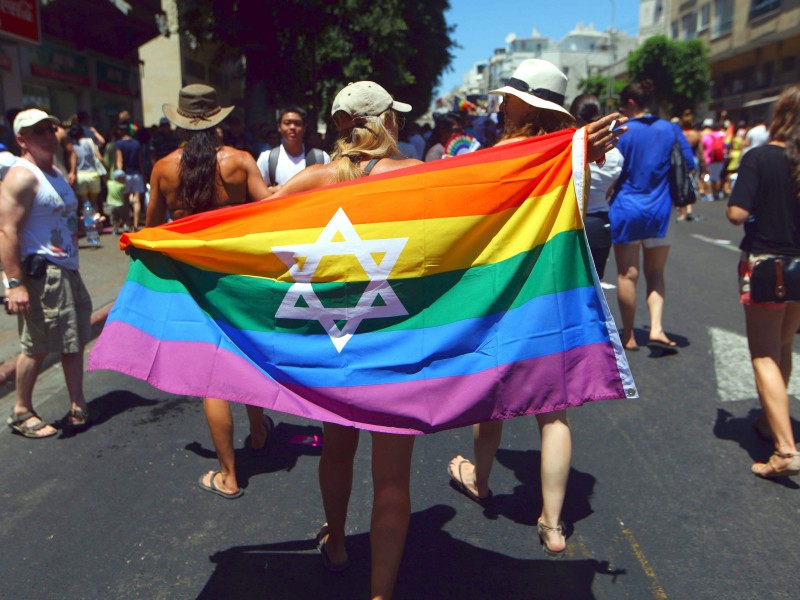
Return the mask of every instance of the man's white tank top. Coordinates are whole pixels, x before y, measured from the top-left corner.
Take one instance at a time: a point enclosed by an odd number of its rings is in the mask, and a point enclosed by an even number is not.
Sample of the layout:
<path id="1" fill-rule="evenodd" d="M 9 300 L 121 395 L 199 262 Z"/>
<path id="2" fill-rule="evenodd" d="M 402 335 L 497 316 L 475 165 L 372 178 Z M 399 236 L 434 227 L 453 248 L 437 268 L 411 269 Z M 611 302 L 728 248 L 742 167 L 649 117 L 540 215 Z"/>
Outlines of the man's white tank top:
<path id="1" fill-rule="evenodd" d="M 27 168 L 37 177 L 38 189 L 31 208 L 20 233 L 20 251 L 22 259 L 33 254 L 41 254 L 46 256 L 50 262 L 67 269 L 75 270 L 79 269 L 78 244 L 77 197 L 64 177 L 58 173 L 51 175 L 44 172 L 33 163 L 25 159 L 20 159 L 13 165 Z"/>

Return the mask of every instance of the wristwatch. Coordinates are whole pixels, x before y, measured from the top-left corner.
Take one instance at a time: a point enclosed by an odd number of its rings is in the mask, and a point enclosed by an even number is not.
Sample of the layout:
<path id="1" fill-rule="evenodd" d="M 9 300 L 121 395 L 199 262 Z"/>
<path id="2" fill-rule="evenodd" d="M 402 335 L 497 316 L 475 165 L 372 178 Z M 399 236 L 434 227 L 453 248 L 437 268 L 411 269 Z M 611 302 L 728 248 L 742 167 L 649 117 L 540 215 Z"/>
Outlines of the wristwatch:
<path id="1" fill-rule="evenodd" d="M 12 289 L 22 285 L 23 282 L 21 280 L 14 278 L 9 278 L 6 287 L 8 289 Z"/>

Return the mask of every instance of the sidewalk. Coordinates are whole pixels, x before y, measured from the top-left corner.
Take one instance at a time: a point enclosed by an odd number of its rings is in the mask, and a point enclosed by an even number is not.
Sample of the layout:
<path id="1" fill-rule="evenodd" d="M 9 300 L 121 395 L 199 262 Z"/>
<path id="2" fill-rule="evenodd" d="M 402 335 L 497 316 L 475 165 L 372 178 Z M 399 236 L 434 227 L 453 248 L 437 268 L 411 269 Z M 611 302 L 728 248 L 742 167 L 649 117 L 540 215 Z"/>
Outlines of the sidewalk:
<path id="1" fill-rule="evenodd" d="M 92 299 L 93 306 L 92 323 L 92 335 L 93 339 L 99 335 L 108 314 L 127 275 L 128 269 L 128 256 L 119 249 L 119 236 L 111 234 L 103 234 L 99 246 L 89 246 L 82 237 L 80 241 L 80 272 Z M 19 351 L 17 324 L 17 317 L 0 311 L 0 397 L 9 393 L 14 387 L 16 368 L 16 358 Z M 59 358 L 54 355 L 48 358 L 43 368 L 49 366 Z"/>

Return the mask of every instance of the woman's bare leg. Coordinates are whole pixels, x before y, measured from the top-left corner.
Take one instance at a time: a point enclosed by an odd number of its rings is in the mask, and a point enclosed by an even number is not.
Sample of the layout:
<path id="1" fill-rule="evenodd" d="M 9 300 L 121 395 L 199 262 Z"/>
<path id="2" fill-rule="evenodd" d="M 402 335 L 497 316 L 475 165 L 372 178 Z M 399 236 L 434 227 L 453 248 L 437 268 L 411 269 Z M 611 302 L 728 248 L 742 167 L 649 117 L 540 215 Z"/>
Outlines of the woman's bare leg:
<path id="1" fill-rule="evenodd" d="M 633 349 L 638 347 L 634 334 L 634 322 L 636 310 L 636 288 L 639 276 L 639 264 L 640 242 L 625 244 L 614 244 L 614 250 L 618 273 L 617 282 L 618 287 L 617 292 L 619 306 L 623 327 L 621 342 L 626 349 Z"/>
<path id="2" fill-rule="evenodd" d="M 371 596 L 373 600 L 387 600 L 391 598 L 393 589 L 403 554 L 410 516 L 410 475 L 412 454 L 415 436 L 373 433 L 372 472 L 374 494 L 370 538 L 372 563 L 371 568 Z"/>
<path id="3" fill-rule="evenodd" d="M 225 493 L 236 493 L 239 489 L 235 471 L 235 458 L 233 444 L 233 421 L 229 401 L 213 398 L 204 398 L 204 411 L 208 424 L 213 444 L 217 453 L 221 471 L 214 481 L 214 485 Z M 203 483 L 211 487 L 211 478 L 214 471 L 210 471 L 203 477 Z"/>
<path id="4" fill-rule="evenodd" d="M 347 558 L 345 543 L 345 527 L 353 477 L 353 464 L 359 441 L 359 431 L 353 428 L 324 422 L 324 438 L 323 449 L 318 472 L 321 495 L 328 529 L 328 537 L 324 548 L 330 560 L 334 563 L 343 563 Z"/>
<path id="5" fill-rule="evenodd" d="M 541 435 L 541 477 L 543 508 L 540 520 L 549 527 L 556 528 L 560 522 L 570 468 L 572 448 L 570 428 L 565 410 L 536 415 Z M 565 548 L 566 544 L 564 535 L 552 530 L 545 532 L 547 546 L 552 552 L 559 552 Z"/>

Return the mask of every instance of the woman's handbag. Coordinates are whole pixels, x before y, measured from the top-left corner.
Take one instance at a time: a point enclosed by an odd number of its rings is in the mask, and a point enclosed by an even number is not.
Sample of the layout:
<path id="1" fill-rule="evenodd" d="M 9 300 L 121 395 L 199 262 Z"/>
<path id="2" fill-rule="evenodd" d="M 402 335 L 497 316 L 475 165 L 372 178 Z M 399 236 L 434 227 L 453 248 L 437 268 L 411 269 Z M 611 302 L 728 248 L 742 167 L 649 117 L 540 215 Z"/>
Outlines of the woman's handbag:
<path id="1" fill-rule="evenodd" d="M 800 257 L 781 255 L 775 255 L 757 259 L 753 265 L 750 276 L 750 297 L 755 302 L 777 303 L 794 302 L 800 301 Z"/>
<path id="2" fill-rule="evenodd" d="M 99 151 L 93 140 L 89 137 L 92 150 L 92 156 L 94 160 L 95 169 L 99 176 L 102 177 L 107 175 L 107 171 L 103 162 L 99 159 L 98 155 Z"/>
<path id="3" fill-rule="evenodd" d="M 688 165 L 684 157 L 677 137 L 678 133 L 675 131 L 675 140 L 671 149 L 669 177 L 670 193 L 673 205 L 677 207 L 684 207 L 696 202 L 696 193 L 695 184 Z"/>

